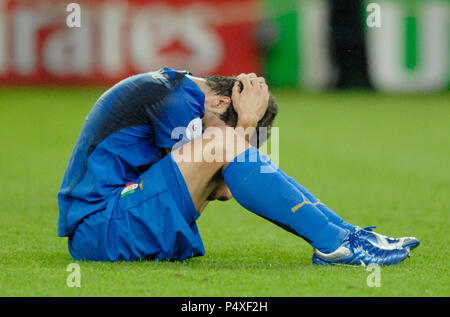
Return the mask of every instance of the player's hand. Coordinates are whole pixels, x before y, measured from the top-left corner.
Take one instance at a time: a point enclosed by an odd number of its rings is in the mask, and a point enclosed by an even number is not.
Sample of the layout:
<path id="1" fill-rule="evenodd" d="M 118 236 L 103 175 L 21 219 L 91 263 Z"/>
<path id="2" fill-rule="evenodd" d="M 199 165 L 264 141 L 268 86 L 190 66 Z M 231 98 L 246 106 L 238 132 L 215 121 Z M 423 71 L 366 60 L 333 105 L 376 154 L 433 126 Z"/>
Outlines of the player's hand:
<path id="1" fill-rule="evenodd" d="M 256 127 L 258 122 L 264 115 L 268 107 L 269 93 L 268 87 L 263 77 L 258 77 L 253 73 L 249 74 L 242 74 L 238 76 L 232 92 L 232 100 L 234 108 L 238 115 L 238 126 L 241 126 L 245 128 L 250 127 Z M 240 81 L 242 84 L 242 91 L 240 91 Z"/>

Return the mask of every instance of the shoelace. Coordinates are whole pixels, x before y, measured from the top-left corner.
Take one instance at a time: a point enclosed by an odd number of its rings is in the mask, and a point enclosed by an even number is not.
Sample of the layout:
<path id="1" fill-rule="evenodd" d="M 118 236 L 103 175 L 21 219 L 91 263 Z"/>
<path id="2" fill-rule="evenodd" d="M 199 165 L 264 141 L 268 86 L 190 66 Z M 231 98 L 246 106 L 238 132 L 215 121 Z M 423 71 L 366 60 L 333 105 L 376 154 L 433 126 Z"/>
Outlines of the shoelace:
<path id="1" fill-rule="evenodd" d="M 399 241 L 399 239 L 397 238 L 393 238 L 386 236 L 385 236 L 378 234 L 378 235 L 382 236 L 386 239 L 387 239 L 388 242 L 391 243 Z M 373 232 L 373 228 L 374 230 L 376 227 L 376 226 L 369 226 L 367 227 L 361 229 L 363 230 L 367 230 L 365 231 Z"/>

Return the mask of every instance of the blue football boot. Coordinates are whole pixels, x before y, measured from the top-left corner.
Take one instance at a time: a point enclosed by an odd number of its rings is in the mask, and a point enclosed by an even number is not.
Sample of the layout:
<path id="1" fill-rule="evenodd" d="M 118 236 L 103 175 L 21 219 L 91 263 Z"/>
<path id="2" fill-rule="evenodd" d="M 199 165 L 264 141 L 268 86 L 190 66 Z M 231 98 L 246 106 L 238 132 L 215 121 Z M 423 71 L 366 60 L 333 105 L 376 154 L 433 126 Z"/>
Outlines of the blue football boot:
<path id="1" fill-rule="evenodd" d="M 381 246 L 377 246 L 371 243 L 363 237 L 361 230 L 348 234 L 342 245 L 336 250 L 330 253 L 323 253 L 316 249 L 315 250 L 312 259 L 313 263 L 317 265 L 355 265 L 359 266 L 376 265 L 394 265 L 399 263 L 409 257 L 410 252 L 409 248 L 393 248 L 395 247 L 384 248 Z"/>
<path id="2" fill-rule="evenodd" d="M 409 248 L 409 250 L 412 250 L 418 246 L 419 246 L 420 242 L 417 238 L 413 237 L 391 238 L 372 231 L 376 227 L 372 226 L 373 227 L 368 227 L 364 228 L 356 227 L 355 232 L 359 232 L 360 237 L 364 238 L 373 244 L 387 249 L 392 248 Z"/>

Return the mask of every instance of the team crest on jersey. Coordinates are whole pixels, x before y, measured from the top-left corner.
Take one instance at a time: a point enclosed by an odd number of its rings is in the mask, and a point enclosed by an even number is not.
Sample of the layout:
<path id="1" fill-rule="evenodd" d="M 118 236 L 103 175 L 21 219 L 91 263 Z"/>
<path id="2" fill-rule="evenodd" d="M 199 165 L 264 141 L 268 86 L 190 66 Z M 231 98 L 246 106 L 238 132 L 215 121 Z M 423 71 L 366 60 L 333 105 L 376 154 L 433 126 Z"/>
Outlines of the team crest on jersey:
<path id="1" fill-rule="evenodd" d="M 138 184 L 136 183 L 127 183 L 124 188 L 121 192 L 120 197 L 121 198 L 125 197 L 127 195 L 134 193 L 136 188 L 138 188 Z"/>
<path id="2" fill-rule="evenodd" d="M 202 134 L 202 122 L 201 118 L 196 118 L 192 120 L 191 120 L 188 125 L 185 132 L 186 137 L 190 140 L 191 140 L 198 136 Z"/>

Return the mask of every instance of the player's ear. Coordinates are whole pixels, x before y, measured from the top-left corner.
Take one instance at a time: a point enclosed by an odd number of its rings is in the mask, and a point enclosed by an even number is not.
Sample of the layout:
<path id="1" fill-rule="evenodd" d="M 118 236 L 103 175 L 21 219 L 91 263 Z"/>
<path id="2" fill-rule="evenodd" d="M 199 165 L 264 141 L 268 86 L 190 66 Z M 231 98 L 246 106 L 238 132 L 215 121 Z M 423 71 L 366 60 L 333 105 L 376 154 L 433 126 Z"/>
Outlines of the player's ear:
<path id="1" fill-rule="evenodd" d="M 221 113 L 222 112 L 226 111 L 231 104 L 231 98 L 227 96 L 219 96 L 217 104 L 218 111 L 219 109 Z"/>

